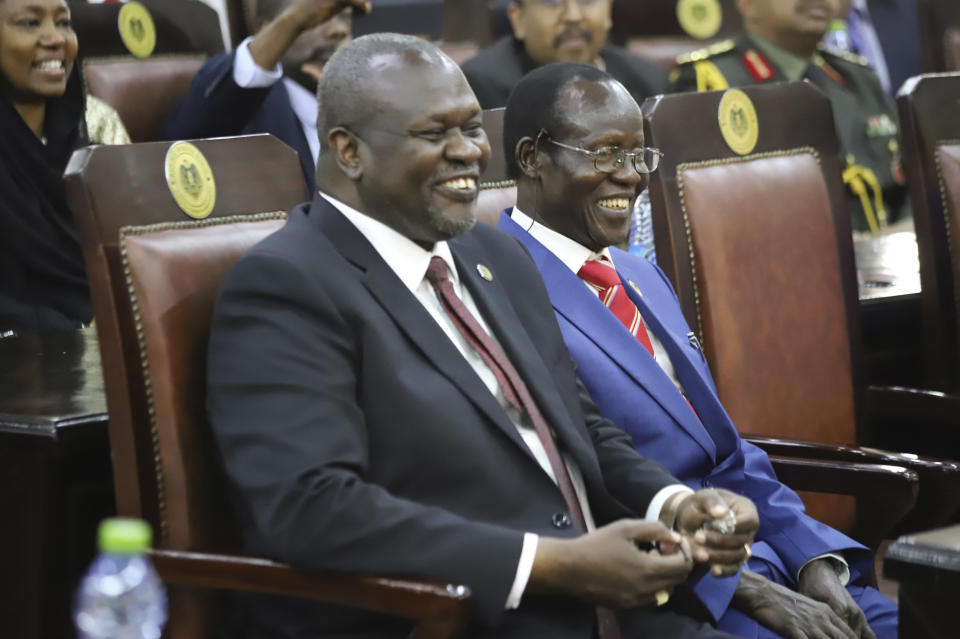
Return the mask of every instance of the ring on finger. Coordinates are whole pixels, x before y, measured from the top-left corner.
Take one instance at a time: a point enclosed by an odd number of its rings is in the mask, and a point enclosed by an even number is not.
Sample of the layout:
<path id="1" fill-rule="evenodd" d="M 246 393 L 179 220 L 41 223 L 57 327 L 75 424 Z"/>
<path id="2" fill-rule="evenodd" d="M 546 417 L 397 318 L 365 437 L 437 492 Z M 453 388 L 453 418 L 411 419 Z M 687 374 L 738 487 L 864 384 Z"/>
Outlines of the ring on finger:
<path id="1" fill-rule="evenodd" d="M 743 560 L 741 562 L 745 564 L 752 556 L 752 551 L 750 545 L 751 544 L 744 544 L 745 555 Z"/>
<path id="2" fill-rule="evenodd" d="M 664 605 L 669 601 L 670 597 L 670 593 L 667 589 L 662 589 L 655 592 L 655 602 L 657 607 L 660 607 Z"/>

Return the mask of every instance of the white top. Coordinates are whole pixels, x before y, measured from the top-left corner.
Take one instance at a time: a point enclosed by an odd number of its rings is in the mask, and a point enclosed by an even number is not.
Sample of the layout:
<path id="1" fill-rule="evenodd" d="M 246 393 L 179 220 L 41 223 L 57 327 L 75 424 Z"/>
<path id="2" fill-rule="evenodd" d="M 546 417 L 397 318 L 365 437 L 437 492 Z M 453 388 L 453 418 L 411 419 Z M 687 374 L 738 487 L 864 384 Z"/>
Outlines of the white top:
<path id="1" fill-rule="evenodd" d="M 315 95 L 293 80 L 283 77 L 282 67 L 279 62 L 272 70 L 266 70 L 257 65 L 249 51 L 249 44 L 253 37 L 248 37 L 237 47 L 234 60 L 233 81 L 242 88 L 265 88 L 271 86 L 281 79 L 287 92 L 291 106 L 300 123 L 315 164 L 320 148 L 317 126 L 318 103 Z"/>

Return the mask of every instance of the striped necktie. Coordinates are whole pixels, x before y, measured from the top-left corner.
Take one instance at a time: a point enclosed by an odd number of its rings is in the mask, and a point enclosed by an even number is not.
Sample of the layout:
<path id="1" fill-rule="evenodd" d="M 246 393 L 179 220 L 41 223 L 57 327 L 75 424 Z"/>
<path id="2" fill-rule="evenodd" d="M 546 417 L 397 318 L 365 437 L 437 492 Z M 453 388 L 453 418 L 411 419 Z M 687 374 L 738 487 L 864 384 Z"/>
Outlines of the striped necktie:
<path id="1" fill-rule="evenodd" d="M 596 291 L 600 299 L 635 338 L 644 346 L 651 356 L 654 356 L 653 347 L 647 329 L 639 311 L 624 289 L 617 272 L 607 260 L 587 260 L 577 274 Z"/>

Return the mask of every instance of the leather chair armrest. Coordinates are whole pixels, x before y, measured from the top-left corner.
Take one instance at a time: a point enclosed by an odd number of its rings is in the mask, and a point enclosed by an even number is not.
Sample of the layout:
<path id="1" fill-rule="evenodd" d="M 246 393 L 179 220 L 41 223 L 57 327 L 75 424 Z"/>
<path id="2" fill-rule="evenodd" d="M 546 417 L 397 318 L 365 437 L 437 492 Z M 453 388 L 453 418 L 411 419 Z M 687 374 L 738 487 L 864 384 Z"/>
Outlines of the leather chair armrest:
<path id="1" fill-rule="evenodd" d="M 893 529 L 914 506 L 918 494 L 919 480 L 916 472 L 897 466 L 771 456 L 770 460 L 779 479 L 794 490 L 850 495 L 858 499 L 858 524 L 853 536 L 862 543 L 875 551 L 881 540 L 889 537 Z"/>
<path id="2" fill-rule="evenodd" d="M 750 436 L 743 438 L 772 455 L 785 456 L 798 458 L 839 461 L 863 464 L 881 464 L 905 467 L 919 476 L 920 487 L 915 507 L 894 530 L 896 534 L 928 529 L 943 525 L 952 520 L 960 509 L 960 462 L 924 457 L 909 453 L 899 453 L 873 448 L 800 441 L 758 436 Z"/>
<path id="3" fill-rule="evenodd" d="M 870 385 L 867 389 L 865 399 L 865 406 L 868 417 L 895 418 L 909 422 L 929 422 L 949 429 L 955 439 L 960 435 L 960 395 L 933 390 L 893 386 Z"/>
<path id="4" fill-rule="evenodd" d="M 347 606 L 417 620 L 417 625 L 410 635 L 410 639 L 446 639 L 456 636 L 467 624 L 472 604 L 468 586 L 399 579 L 302 572 L 285 565 L 265 559 L 241 556 L 155 549 L 150 552 L 150 558 L 164 582 L 197 587 L 259 592 L 315 599 L 328 603 Z"/>

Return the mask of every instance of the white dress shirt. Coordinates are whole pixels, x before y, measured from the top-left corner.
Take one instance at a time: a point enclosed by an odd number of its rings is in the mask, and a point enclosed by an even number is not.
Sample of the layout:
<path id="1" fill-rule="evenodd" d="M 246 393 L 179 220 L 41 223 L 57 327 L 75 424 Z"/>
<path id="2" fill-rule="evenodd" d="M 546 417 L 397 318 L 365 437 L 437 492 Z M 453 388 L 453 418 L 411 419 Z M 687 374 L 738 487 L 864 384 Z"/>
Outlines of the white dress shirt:
<path id="1" fill-rule="evenodd" d="M 585 262 L 591 259 L 604 259 L 613 265 L 609 249 L 604 247 L 598 254 L 573 240 L 537 222 L 521 211 L 518 207 L 514 207 L 510 215 L 513 220 L 576 274 Z M 670 358 L 661 341 L 654 333 L 650 325 L 646 325 L 653 348 L 656 361 L 681 392 L 683 391 Z M 665 502 L 674 494 L 683 489 L 689 491 L 686 486 L 679 485 L 665 487 L 658 493 L 648 507 L 647 519 L 656 519 Z M 798 571 L 797 577 L 809 563 L 818 559 L 825 558 L 836 560 L 835 567 L 841 582 L 844 587 L 849 581 L 849 566 L 841 555 L 834 553 L 827 553 L 808 560 Z M 596 295 L 596 290 L 584 281 L 586 288 Z M 650 513 L 656 513 L 653 518 Z"/>
<path id="2" fill-rule="evenodd" d="M 237 47 L 234 60 L 233 81 L 242 88 L 266 88 L 282 80 L 290 101 L 291 106 L 299 121 L 315 163 L 319 153 L 320 145 L 317 127 L 318 104 L 315 95 L 292 79 L 283 77 L 282 67 L 279 63 L 271 70 L 266 70 L 257 65 L 249 51 L 249 44 L 253 37 L 248 37 Z"/>
<path id="3" fill-rule="evenodd" d="M 542 469 L 556 482 L 555 476 L 545 449 L 528 417 L 519 413 L 505 398 L 493 372 L 465 338 L 441 305 L 433 288 L 425 276 L 431 257 L 440 256 L 447 265 L 453 290 L 487 333 L 499 345 L 496 334 L 491 331 L 467 288 L 461 285 L 454 261 L 447 242 L 437 242 L 431 251 L 426 250 L 395 230 L 324 193 L 319 193 L 323 197 L 340 211 L 361 232 L 400 280 L 416 297 L 467 361 L 503 408 Z M 524 539 L 516 575 L 505 605 L 507 609 L 518 608 L 532 570 L 538 542 L 538 535 L 527 532 Z M 582 474 L 575 462 L 568 454 L 562 454 L 589 531 L 595 527 Z"/>

